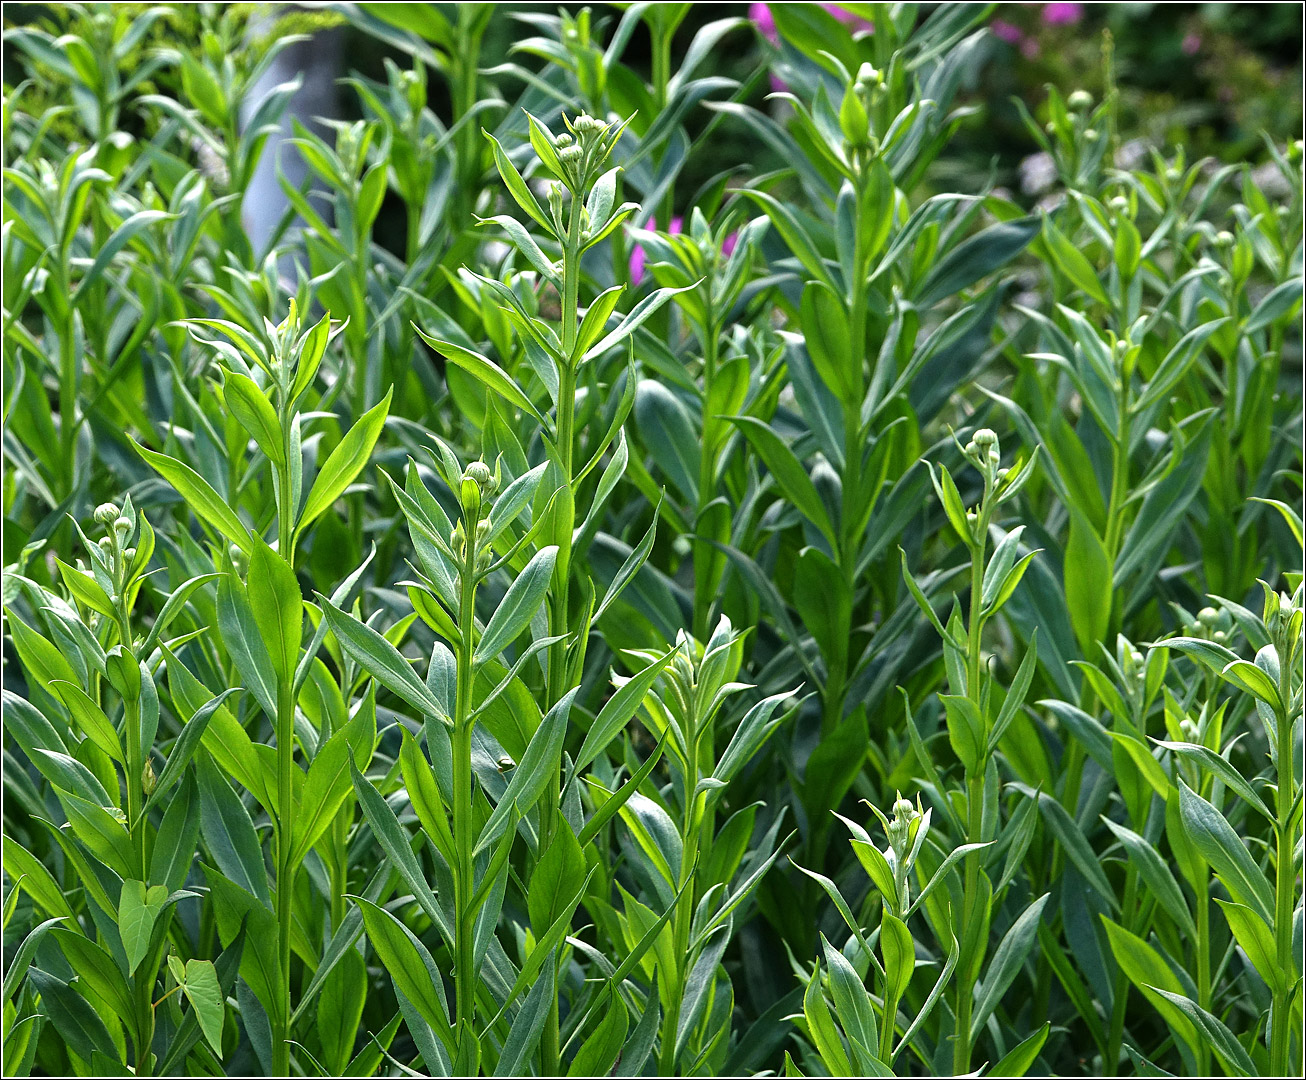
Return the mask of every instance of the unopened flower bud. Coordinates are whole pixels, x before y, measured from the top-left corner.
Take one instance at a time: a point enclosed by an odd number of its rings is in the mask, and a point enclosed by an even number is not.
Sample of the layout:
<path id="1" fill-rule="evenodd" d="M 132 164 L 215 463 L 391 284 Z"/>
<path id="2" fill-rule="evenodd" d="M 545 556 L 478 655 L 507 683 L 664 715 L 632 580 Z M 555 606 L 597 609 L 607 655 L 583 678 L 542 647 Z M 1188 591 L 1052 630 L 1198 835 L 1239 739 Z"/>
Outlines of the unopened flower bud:
<path id="1" fill-rule="evenodd" d="M 574 141 L 573 137 L 567 133 L 563 133 L 555 137 L 554 142 L 555 147 L 560 150 L 564 149 L 573 145 Z"/>
<path id="2" fill-rule="evenodd" d="M 1084 130 L 1084 136 L 1085 140 L 1091 142 L 1096 140 L 1099 134 L 1097 130 L 1092 128 L 1089 128 Z"/>
<path id="3" fill-rule="evenodd" d="M 136 556 L 138 550 L 134 547 L 129 547 L 124 552 L 124 558 L 130 563 Z"/>
<path id="4" fill-rule="evenodd" d="M 106 553 L 111 552 L 113 546 L 112 541 L 108 536 L 101 538 L 98 542 L 98 546 Z"/>
<path id="5" fill-rule="evenodd" d="M 1218 610 L 1208 606 L 1201 609 L 1196 616 L 1199 624 L 1209 629 L 1217 624 L 1219 616 Z"/>
<path id="6" fill-rule="evenodd" d="M 1227 230 L 1220 230 L 1215 236 L 1213 241 L 1216 248 L 1223 250 L 1227 249 L 1233 246 L 1235 239 L 1232 233 Z"/>
<path id="7" fill-rule="evenodd" d="M 115 520 L 119 515 L 119 508 L 114 504 L 110 502 L 102 504 L 96 508 L 93 515 L 96 522 L 101 524 L 106 525 Z"/>
<path id="8" fill-rule="evenodd" d="M 1077 89 L 1070 94 L 1067 100 L 1068 107 L 1073 111 L 1084 111 L 1092 107 L 1093 101 L 1093 95 L 1084 89 Z"/>
<path id="9" fill-rule="evenodd" d="M 976 443 L 972 440 L 966 444 L 964 450 L 965 454 L 973 457 L 979 455 L 979 449 Z"/>
<path id="10" fill-rule="evenodd" d="M 157 782 L 156 776 L 152 767 L 152 763 L 147 758 L 142 771 L 142 789 L 146 795 L 152 794 L 155 789 Z"/>
<path id="11" fill-rule="evenodd" d="M 993 447 L 997 445 L 999 440 L 997 434 L 992 430 L 988 428 L 981 428 L 974 433 L 973 440 L 976 445 L 981 448 Z"/>
<path id="12" fill-rule="evenodd" d="M 243 576 L 248 568 L 248 556 L 239 546 L 232 544 L 229 548 L 229 556 L 234 568 L 238 574 Z"/>
<path id="13" fill-rule="evenodd" d="M 124 516 L 119 516 L 113 523 L 114 530 L 120 534 L 125 534 L 131 531 L 132 527 L 132 521 Z"/>
<path id="14" fill-rule="evenodd" d="M 1197 724 L 1190 717 L 1184 717 L 1180 722 L 1179 726 L 1183 741 L 1194 743 L 1200 743 L 1200 732 Z"/>
<path id="15" fill-rule="evenodd" d="M 1127 212 L 1129 208 L 1129 201 L 1127 197 L 1123 195 L 1118 195 L 1111 198 L 1109 202 L 1110 208 L 1117 213 L 1122 214 Z"/>

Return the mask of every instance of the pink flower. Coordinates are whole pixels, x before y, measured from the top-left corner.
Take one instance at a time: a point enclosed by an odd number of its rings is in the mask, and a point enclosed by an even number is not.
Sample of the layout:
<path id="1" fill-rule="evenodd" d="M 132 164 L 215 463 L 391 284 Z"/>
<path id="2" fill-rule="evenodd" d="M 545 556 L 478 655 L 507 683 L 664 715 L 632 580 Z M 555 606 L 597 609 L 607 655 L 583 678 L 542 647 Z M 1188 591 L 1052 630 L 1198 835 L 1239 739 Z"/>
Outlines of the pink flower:
<path id="1" fill-rule="evenodd" d="M 636 244 L 631 253 L 629 265 L 632 285 L 637 285 L 643 280 L 646 263 L 646 255 L 642 247 Z M 678 235 L 682 232 L 683 221 L 680 216 L 673 216 L 670 223 L 669 234 Z M 656 222 L 652 222 L 652 227 L 656 230 Z M 754 5 L 763 7 L 766 5 Z"/>
<path id="2" fill-rule="evenodd" d="M 637 244 L 632 250 L 630 257 L 631 286 L 640 284 L 644 277 L 647 257 L 642 247 Z M 731 232 L 722 243 L 722 253 L 727 257 L 731 255 L 737 246 L 738 238 L 738 232 Z M 683 230 L 683 218 L 675 215 L 671 220 L 669 231 L 669 235 L 680 235 Z M 652 222 L 652 227 L 656 230 L 656 222 Z"/>
<path id="3" fill-rule="evenodd" d="M 1189 32 L 1183 39 L 1181 45 L 1181 50 L 1185 55 L 1192 56 L 1196 54 L 1201 48 L 1202 42 L 1201 36 L 1194 32 Z"/>
<path id="4" fill-rule="evenodd" d="M 751 3 L 749 9 L 749 18 L 769 42 L 776 45 L 780 39 L 769 5 L 764 3 Z M 855 31 L 860 30 L 874 31 L 873 23 L 840 7 L 833 3 L 822 3 L 822 7 L 835 18 L 849 26 Z"/>
<path id="5" fill-rule="evenodd" d="M 758 28 L 763 35 L 773 44 L 778 43 L 779 38 L 774 19 L 767 4 L 763 3 L 751 3 L 749 9 L 749 18 Z"/>
<path id="6" fill-rule="evenodd" d="M 1018 45 L 1024 38 L 1023 32 L 1016 26 L 1001 19 L 994 19 L 989 27 L 993 34 L 1001 40 L 1012 45 Z"/>
<path id="7" fill-rule="evenodd" d="M 1043 6 L 1042 17 L 1044 22 L 1049 25 L 1076 25 L 1082 20 L 1084 13 L 1084 5 L 1080 3 L 1048 3 Z"/>
<path id="8" fill-rule="evenodd" d="M 1021 43 L 1020 50 L 1022 55 L 1025 59 L 1032 60 L 1036 58 L 1040 52 L 1040 44 L 1033 36 L 1025 38 Z"/>

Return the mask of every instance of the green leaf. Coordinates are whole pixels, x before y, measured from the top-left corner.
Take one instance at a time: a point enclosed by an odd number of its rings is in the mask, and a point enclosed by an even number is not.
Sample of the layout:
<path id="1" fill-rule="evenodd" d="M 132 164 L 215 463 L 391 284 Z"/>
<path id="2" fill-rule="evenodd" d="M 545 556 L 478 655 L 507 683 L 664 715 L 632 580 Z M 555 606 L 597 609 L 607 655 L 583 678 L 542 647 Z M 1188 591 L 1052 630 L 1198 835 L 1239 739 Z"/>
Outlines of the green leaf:
<path id="1" fill-rule="evenodd" d="M 1048 248 L 1056 265 L 1075 287 L 1086 293 L 1094 300 L 1104 305 L 1110 303 L 1094 268 L 1086 257 L 1056 226 L 1050 217 L 1045 214 L 1043 218 L 1043 230 Z"/>
<path id="2" fill-rule="evenodd" d="M 216 1055 L 222 1059 L 222 1037 L 225 1015 L 225 996 L 222 992 L 214 964 L 210 961 L 192 958 L 186 962 L 183 991 L 193 1008 L 205 1038 Z"/>
<path id="3" fill-rule="evenodd" d="M 1103 916 L 1103 921 L 1114 957 L 1129 979 L 1161 1014 L 1180 1043 L 1195 1051 L 1198 1044 L 1196 1030 L 1188 1016 L 1157 990 L 1181 995 L 1183 988 L 1179 981 L 1156 950 L 1144 940 Z"/>
<path id="4" fill-rule="evenodd" d="M 1244 905 L 1224 900 L 1217 897 L 1216 901 L 1222 909 L 1235 939 L 1255 968 L 1271 989 L 1277 991 L 1288 990 L 1291 981 L 1290 972 L 1284 971 L 1278 960 L 1275 940 L 1270 926 L 1253 911 Z"/>
<path id="5" fill-rule="evenodd" d="M 359 896 L 350 896 L 362 913 L 369 941 L 395 984 L 418 1010 L 422 1017 L 436 1032 L 452 1053 L 455 1044 L 448 1013 L 448 1006 L 443 994 L 443 978 L 430 953 L 418 938 L 390 912 Z"/>
<path id="6" fill-rule="evenodd" d="M 302 597 L 294 572 L 281 555 L 275 552 L 259 538 L 255 538 L 255 548 L 250 557 L 247 576 L 247 594 L 253 615 L 276 672 L 286 682 L 292 681 L 298 661 L 303 619 Z"/>
<path id="7" fill-rule="evenodd" d="M 567 1075 L 577 1077 L 605 1076 L 609 1074 L 625 1041 L 629 1021 L 626 1006 L 618 994 L 610 993 L 596 1001 L 596 1008 L 601 1018 L 597 1027 L 583 1043 L 569 1066 Z"/>
<path id="8" fill-rule="evenodd" d="M 1236 901 L 1249 907 L 1268 924 L 1272 924 L 1275 905 L 1273 890 L 1264 873 L 1252 858 L 1244 843 L 1220 811 L 1190 788 L 1181 778 L 1179 784 L 1181 816 L 1185 832 L 1201 854 L 1214 868 Z"/>
<path id="9" fill-rule="evenodd" d="M 937 263 L 926 278 L 913 301 L 919 308 L 927 308 L 973 284 L 980 279 L 1005 265 L 1025 248 L 1039 231 L 1040 225 L 1038 217 L 1030 216 L 993 225 L 963 242 Z"/>
<path id="10" fill-rule="evenodd" d="M 393 391 L 391 387 L 381 402 L 363 414 L 330 454 L 317 475 L 296 526 L 296 533 L 301 532 L 313 521 L 333 505 L 366 464 L 384 425 Z"/>
<path id="11" fill-rule="evenodd" d="M 207 847 L 223 873 L 232 882 L 270 908 L 271 898 L 261 847 L 248 812 L 225 778 L 220 774 L 209 756 L 205 755 L 198 764 L 202 829 Z"/>
<path id="12" fill-rule="evenodd" d="M 647 693 L 666 666 L 675 650 L 669 649 L 646 666 L 633 677 L 621 681 L 615 693 L 608 699 L 591 725 L 573 766 L 577 774 L 592 762 L 622 730 L 636 712 Z"/>
<path id="13" fill-rule="evenodd" d="M 226 539 L 248 554 L 253 552 L 253 538 L 230 505 L 218 495 L 205 479 L 185 464 L 169 456 L 148 449 L 133 440 L 132 443 L 139 455 L 176 489 L 193 512 Z"/>
<path id="14" fill-rule="evenodd" d="M 1034 1063 L 1046 1040 L 1052 1023 L 1046 1020 L 1042 1026 L 1006 1054 L 988 1071 L 988 1075 L 996 1077 L 1009 1077 L 1016 1078 L 1023 1077 Z"/>
<path id="15" fill-rule="evenodd" d="M 807 472 L 789 447 L 762 421 L 750 416 L 728 417 L 748 439 L 776 481 L 781 491 L 825 537 L 834 551 L 838 551 L 839 545 L 824 504 Z"/>
<path id="16" fill-rule="evenodd" d="M 1098 655 L 1097 644 L 1105 640 L 1110 621 L 1114 585 L 1111 563 L 1104 545 L 1089 521 L 1076 507 L 1070 506 L 1070 529 L 1064 557 L 1063 574 L 1067 610 L 1083 656 Z"/>
<path id="17" fill-rule="evenodd" d="M 1038 923 L 1050 895 L 1045 893 L 1026 908 L 1008 930 L 986 967 L 982 991 L 973 1015 L 973 1030 L 980 1030 L 993 1012 L 1020 970 L 1036 939 Z"/>
<path id="18" fill-rule="evenodd" d="M 580 688 L 576 687 L 566 693 L 541 721 L 488 821 L 483 826 L 472 853 L 477 854 L 496 839 L 506 825 L 510 814 L 525 815 L 535 803 L 549 778 L 557 771 L 571 705 Z"/>
<path id="19" fill-rule="evenodd" d="M 223 397 L 228 409 L 273 464 L 279 467 L 285 463 L 284 438 L 276 413 L 266 395 L 248 376 L 223 368 Z"/>
<path id="20" fill-rule="evenodd" d="M 427 344 L 445 358 L 473 376 L 485 386 L 533 417 L 542 425 L 547 426 L 543 417 L 511 376 L 492 361 L 480 354 L 452 343 L 431 337 L 414 324 L 414 328 Z"/>
<path id="21" fill-rule="evenodd" d="M 129 880 L 123 882 L 118 913 L 120 935 L 127 958 L 129 975 L 134 973 L 148 950 L 155 922 L 165 906 L 169 891 L 163 884 L 147 888 L 144 882 Z"/>
<path id="22" fill-rule="evenodd" d="M 550 545 L 535 554 L 514 581 L 492 615 L 476 647 L 473 663 L 478 666 L 495 658 L 528 626 L 543 602 L 549 588 L 558 554 L 558 547 Z"/>
<path id="23" fill-rule="evenodd" d="M 320 593 L 316 593 L 317 601 L 332 631 L 345 653 L 384 686 L 401 698 L 422 715 L 433 717 L 451 727 L 452 721 L 440 703 L 417 675 L 408 661 L 378 632 L 351 615 L 339 609 Z"/>

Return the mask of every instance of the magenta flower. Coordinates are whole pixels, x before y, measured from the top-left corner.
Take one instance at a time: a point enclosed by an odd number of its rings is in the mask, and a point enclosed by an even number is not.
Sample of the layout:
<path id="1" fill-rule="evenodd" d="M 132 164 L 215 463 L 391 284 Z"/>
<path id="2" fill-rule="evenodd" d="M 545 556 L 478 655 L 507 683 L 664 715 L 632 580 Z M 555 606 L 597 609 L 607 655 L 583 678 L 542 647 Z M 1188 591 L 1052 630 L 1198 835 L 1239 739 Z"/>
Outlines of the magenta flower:
<path id="1" fill-rule="evenodd" d="M 632 250 L 629 262 L 632 286 L 638 286 L 644 279 L 647 257 L 641 245 L 636 244 Z M 723 241 L 721 251 L 728 258 L 736 248 L 738 240 L 738 232 L 732 232 Z M 668 231 L 670 235 L 680 235 L 683 230 L 683 218 L 675 215 L 671 220 L 670 227 Z M 651 226 L 656 231 L 657 225 L 655 220 Z"/>
<path id="2" fill-rule="evenodd" d="M 774 19 L 767 4 L 763 3 L 751 3 L 749 9 L 749 17 L 771 44 L 777 44 L 779 39 Z"/>
<path id="3" fill-rule="evenodd" d="M 1185 55 L 1192 56 L 1197 54 L 1201 47 L 1202 41 L 1201 36 L 1194 32 L 1189 32 L 1184 37 L 1181 44 L 1181 50 Z"/>
<path id="4" fill-rule="evenodd" d="M 1044 22 L 1049 25 L 1076 25 L 1082 20 L 1084 13 L 1084 5 L 1080 3 L 1048 3 L 1043 6 L 1042 17 Z"/>
<path id="5" fill-rule="evenodd" d="M 990 24 L 990 29 L 994 35 L 1003 41 L 1014 46 L 1020 44 L 1024 37 L 1023 32 L 1016 26 L 1001 19 L 994 19 Z"/>
<path id="6" fill-rule="evenodd" d="M 629 265 L 632 285 L 638 285 L 643 280 L 646 263 L 646 255 L 642 247 L 636 244 L 631 253 Z M 678 235 L 682 232 L 683 221 L 680 216 L 673 216 L 670 223 L 669 234 Z M 657 228 L 656 222 L 652 222 L 653 230 Z M 754 5 L 760 7 L 765 7 L 765 5 Z"/>
<path id="7" fill-rule="evenodd" d="M 749 18 L 769 42 L 776 45 L 780 38 L 769 5 L 765 3 L 751 3 L 749 9 Z M 874 31 L 873 23 L 844 9 L 833 3 L 822 3 L 822 7 L 835 18 L 849 26 L 855 31 L 861 30 Z"/>

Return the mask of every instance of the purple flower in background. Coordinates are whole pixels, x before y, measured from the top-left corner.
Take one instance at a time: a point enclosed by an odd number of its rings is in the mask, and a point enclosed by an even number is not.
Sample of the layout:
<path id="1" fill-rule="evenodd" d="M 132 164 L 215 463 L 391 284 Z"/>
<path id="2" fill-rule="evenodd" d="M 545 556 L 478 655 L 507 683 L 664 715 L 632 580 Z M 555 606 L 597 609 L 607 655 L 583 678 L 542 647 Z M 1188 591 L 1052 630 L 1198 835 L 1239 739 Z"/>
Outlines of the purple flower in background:
<path id="1" fill-rule="evenodd" d="M 751 3 L 749 9 L 749 18 L 758 28 L 771 44 L 778 43 L 779 38 L 774 19 L 767 4 L 763 3 Z"/>
<path id="2" fill-rule="evenodd" d="M 1080 3 L 1049 3 L 1044 5 L 1042 13 L 1043 21 L 1049 25 L 1076 25 L 1082 20 L 1084 12 L 1084 5 Z"/>
<path id="3" fill-rule="evenodd" d="M 771 44 L 777 44 L 780 38 L 769 5 L 764 3 L 751 3 L 749 9 L 749 17 Z M 854 32 L 859 30 L 874 31 L 874 26 L 872 22 L 846 10 L 833 3 L 824 3 L 820 6 L 835 18 L 851 27 Z"/>
<path id="4" fill-rule="evenodd" d="M 632 250 L 629 261 L 632 286 L 640 284 L 644 277 L 647 257 L 641 245 L 636 244 Z M 722 254 L 728 257 L 732 254 L 736 247 L 738 239 L 738 232 L 731 232 L 722 243 Z M 680 235 L 683 230 L 683 218 L 679 216 L 673 216 L 670 223 L 669 235 Z M 655 231 L 658 226 L 655 221 L 650 224 Z"/>
<path id="5" fill-rule="evenodd" d="M 995 36 L 1008 44 L 1017 45 L 1022 41 L 1024 36 L 1021 30 L 1014 25 L 1001 19 L 994 19 L 990 24 L 990 29 Z"/>
<path id="6" fill-rule="evenodd" d="M 1194 32 L 1189 32 L 1184 37 L 1181 44 L 1181 51 L 1188 56 L 1193 56 L 1200 50 L 1202 42 L 1201 36 Z"/>
<path id="7" fill-rule="evenodd" d="M 646 255 L 642 247 L 637 244 L 633 249 L 630 256 L 630 272 L 632 285 L 637 285 L 643 280 L 646 263 Z M 670 221 L 669 235 L 677 235 L 682 232 L 683 220 L 680 216 L 674 216 Z M 655 231 L 657 226 L 654 221 L 651 225 Z M 765 5 L 754 5 L 758 7 L 765 7 Z"/>

